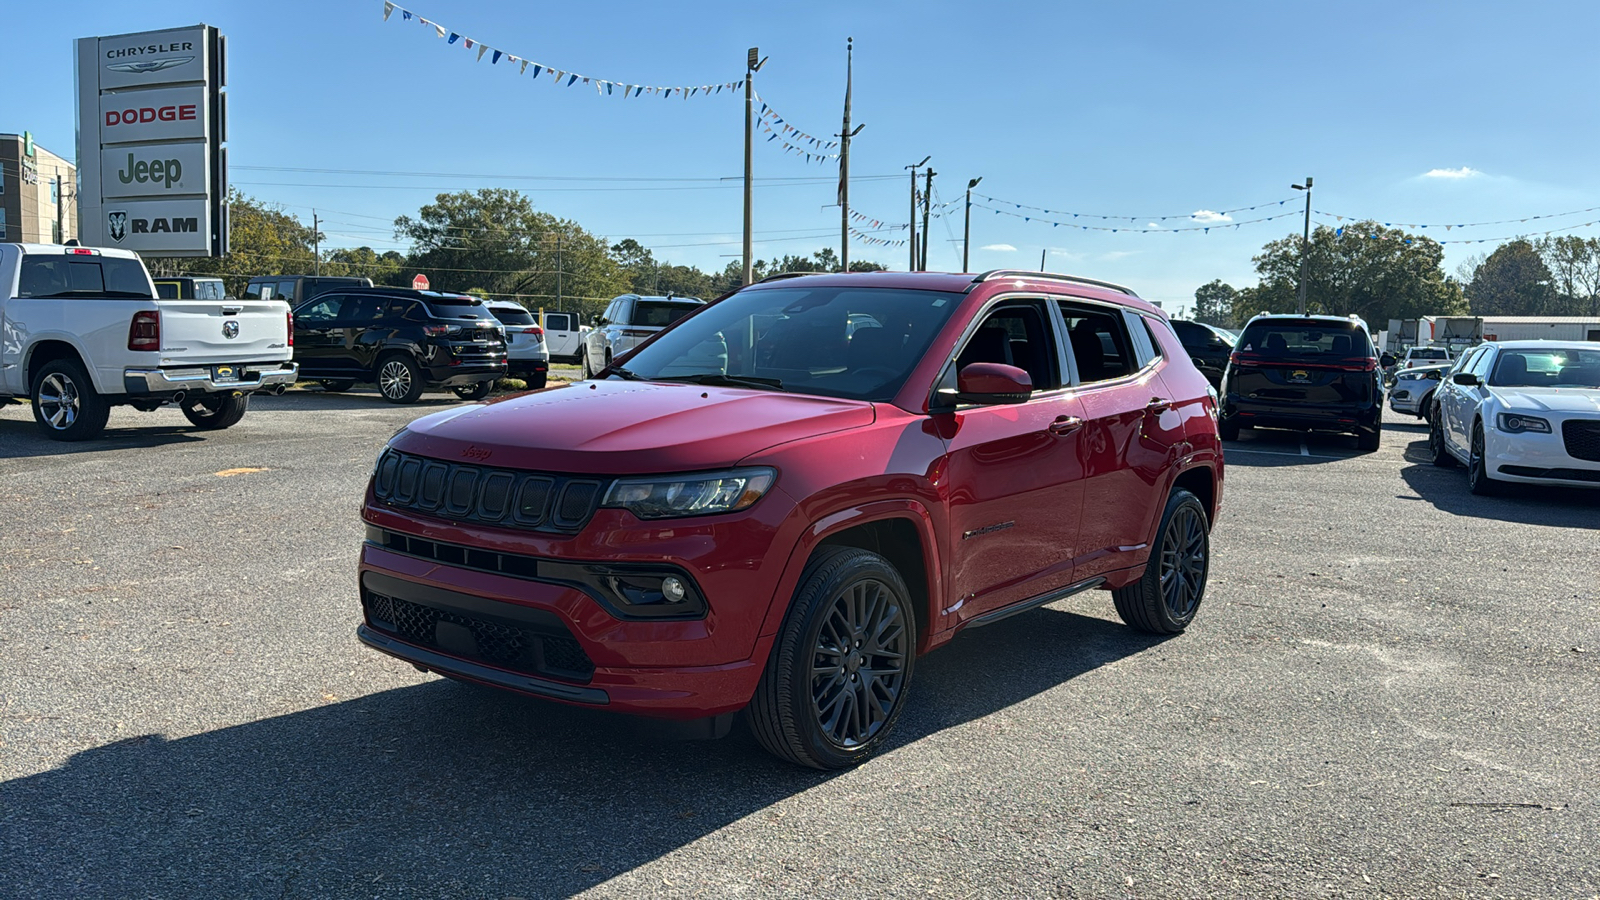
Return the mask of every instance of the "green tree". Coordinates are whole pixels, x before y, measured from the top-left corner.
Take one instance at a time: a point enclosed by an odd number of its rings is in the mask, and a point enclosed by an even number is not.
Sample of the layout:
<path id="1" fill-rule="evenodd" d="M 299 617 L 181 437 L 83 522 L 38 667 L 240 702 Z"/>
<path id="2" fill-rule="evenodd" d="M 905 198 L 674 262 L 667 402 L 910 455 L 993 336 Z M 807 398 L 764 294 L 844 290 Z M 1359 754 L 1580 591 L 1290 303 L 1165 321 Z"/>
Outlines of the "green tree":
<path id="1" fill-rule="evenodd" d="M 1194 317 L 1196 321 L 1215 326 L 1230 326 L 1234 320 L 1234 305 L 1237 299 L 1238 291 L 1218 278 L 1197 288 L 1195 292 L 1195 302 Z"/>
<path id="2" fill-rule="evenodd" d="M 1465 308 L 1458 283 L 1444 275 L 1442 246 L 1432 240 L 1365 220 L 1334 228 L 1319 226 L 1312 233 L 1307 261 L 1307 312 L 1339 315 L 1358 314 L 1374 328 L 1382 328 L 1389 319 L 1461 313 Z M 1302 236 L 1291 235 L 1267 244 L 1253 262 L 1262 281 L 1247 299 L 1256 310 L 1295 311 L 1302 249 Z"/>
<path id="3" fill-rule="evenodd" d="M 152 273 L 167 275 L 220 275 L 230 296 L 241 296 L 250 278 L 257 275 L 308 274 L 314 270 L 316 260 L 314 248 L 318 235 L 312 228 L 281 208 L 244 195 L 236 189 L 230 189 L 228 200 L 230 221 L 230 252 L 220 258 L 151 258 L 147 260 Z"/>
<path id="4" fill-rule="evenodd" d="M 1600 316 L 1600 239 L 1568 235 L 1554 238 L 1547 237 L 1536 243 L 1535 247 L 1551 274 L 1556 295 L 1548 312 L 1553 315 Z"/>
<path id="5" fill-rule="evenodd" d="M 397 251 L 392 250 L 379 254 L 367 245 L 355 248 L 335 249 L 324 253 L 321 273 L 325 275 L 368 277 L 377 285 L 409 286 L 411 280 L 402 276 L 401 270 L 406 264 L 406 258 Z"/>
<path id="6" fill-rule="evenodd" d="M 1517 239 L 1497 247 L 1476 269 L 1465 293 L 1475 316 L 1534 316 L 1546 314 L 1555 296 L 1550 269 L 1532 243 L 1525 239 Z"/>

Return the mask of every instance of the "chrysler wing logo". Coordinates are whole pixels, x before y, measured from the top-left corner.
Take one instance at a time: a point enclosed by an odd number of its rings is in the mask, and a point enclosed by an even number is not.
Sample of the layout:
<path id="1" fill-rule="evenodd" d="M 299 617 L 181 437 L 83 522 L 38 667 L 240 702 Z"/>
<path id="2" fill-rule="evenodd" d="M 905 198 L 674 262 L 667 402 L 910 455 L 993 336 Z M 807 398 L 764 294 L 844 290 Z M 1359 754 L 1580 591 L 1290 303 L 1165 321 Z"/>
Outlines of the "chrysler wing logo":
<path id="1" fill-rule="evenodd" d="M 236 338 L 241 330 L 238 322 L 234 320 L 227 320 L 222 327 L 222 333 L 225 338 L 230 340 Z"/>
<path id="2" fill-rule="evenodd" d="M 115 242 L 121 242 L 127 234 L 127 213 L 123 211 L 112 211 L 107 214 L 108 236 Z"/>
<path id="3" fill-rule="evenodd" d="M 195 56 L 184 56 L 150 60 L 126 61 L 107 64 L 105 68 L 115 71 L 137 74 L 142 74 L 156 72 L 186 64 L 194 60 Z"/>

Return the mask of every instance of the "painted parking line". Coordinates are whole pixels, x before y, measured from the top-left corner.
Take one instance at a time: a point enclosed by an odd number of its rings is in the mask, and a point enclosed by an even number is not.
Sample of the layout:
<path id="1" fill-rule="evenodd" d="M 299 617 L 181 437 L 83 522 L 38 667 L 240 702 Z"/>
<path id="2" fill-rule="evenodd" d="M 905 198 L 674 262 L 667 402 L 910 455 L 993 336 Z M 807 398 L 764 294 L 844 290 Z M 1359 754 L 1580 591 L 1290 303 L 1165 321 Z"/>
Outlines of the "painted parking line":
<path id="1" fill-rule="evenodd" d="M 1300 444 L 1300 452 L 1302 456 L 1311 457 L 1306 441 L 1302 440 Z"/>
<path id="2" fill-rule="evenodd" d="M 1224 445 L 1224 456 L 1233 453 L 1242 453 L 1262 455 L 1273 455 L 1297 458 L 1334 459 L 1349 459 L 1355 457 L 1343 456 L 1333 456 L 1309 453 L 1308 448 L 1302 446 L 1300 452 L 1257 450 L 1231 447 Z"/>

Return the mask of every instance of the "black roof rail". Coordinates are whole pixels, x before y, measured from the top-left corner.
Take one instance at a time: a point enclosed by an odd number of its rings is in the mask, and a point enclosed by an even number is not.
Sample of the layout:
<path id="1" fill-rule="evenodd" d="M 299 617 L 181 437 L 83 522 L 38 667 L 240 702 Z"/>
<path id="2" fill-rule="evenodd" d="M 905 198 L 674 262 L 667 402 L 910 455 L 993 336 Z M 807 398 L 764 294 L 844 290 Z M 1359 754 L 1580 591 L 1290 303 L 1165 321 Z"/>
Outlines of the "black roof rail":
<path id="1" fill-rule="evenodd" d="M 1002 278 L 1030 278 L 1062 281 L 1110 289 L 1137 298 L 1139 297 L 1133 290 L 1125 286 L 1106 281 L 1077 276 L 1029 270 L 1005 269 L 996 269 L 977 275 L 973 280 L 973 285 Z"/>
<path id="2" fill-rule="evenodd" d="M 755 283 L 764 283 L 774 281 L 827 273 L 809 272 L 784 272 L 767 276 Z"/>

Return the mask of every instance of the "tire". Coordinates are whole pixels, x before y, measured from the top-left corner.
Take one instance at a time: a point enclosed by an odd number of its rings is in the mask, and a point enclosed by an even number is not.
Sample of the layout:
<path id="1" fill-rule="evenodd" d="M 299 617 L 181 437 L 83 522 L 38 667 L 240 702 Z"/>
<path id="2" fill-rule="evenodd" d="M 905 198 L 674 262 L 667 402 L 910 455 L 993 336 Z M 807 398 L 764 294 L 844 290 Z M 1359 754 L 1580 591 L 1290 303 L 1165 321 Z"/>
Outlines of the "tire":
<path id="1" fill-rule="evenodd" d="M 593 376 L 588 357 L 588 353 L 586 349 L 581 354 L 580 368 L 581 367 L 581 380 L 585 381 L 590 380 Z"/>
<path id="2" fill-rule="evenodd" d="M 186 397 L 181 407 L 184 416 L 197 428 L 203 430 L 222 430 L 237 424 L 247 412 L 250 396 L 242 393 L 215 393 Z"/>
<path id="3" fill-rule="evenodd" d="M 1468 462 L 1468 485 L 1471 493 L 1481 496 L 1494 496 L 1500 493 L 1501 484 L 1490 477 L 1487 472 L 1485 456 L 1485 441 L 1481 421 L 1474 424 Z"/>
<path id="4" fill-rule="evenodd" d="M 324 380 L 318 382 L 325 393 L 343 393 L 352 389 L 356 383 L 355 380 Z"/>
<path id="5" fill-rule="evenodd" d="M 1380 426 L 1370 429 L 1361 429 L 1357 431 L 1358 449 L 1362 452 L 1376 452 L 1381 446 L 1382 431 Z"/>
<path id="6" fill-rule="evenodd" d="M 478 401 L 487 397 L 492 391 L 494 387 L 494 381 L 484 381 L 469 385 L 452 388 L 455 394 L 463 400 L 472 401 Z"/>
<path id="7" fill-rule="evenodd" d="M 32 384 L 32 407 L 37 427 L 48 437 L 56 441 L 71 442 L 93 439 L 103 432 L 109 418 L 110 405 L 95 389 L 89 377 L 79 364 L 71 360 L 62 359 L 49 362 L 39 370 Z"/>
<path id="8" fill-rule="evenodd" d="M 746 715 L 755 738 L 774 755 L 800 765 L 831 771 L 857 765 L 882 748 L 901 712 L 911 681 L 916 648 L 915 625 L 907 588 L 901 576 L 886 559 L 870 551 L 845 547 L 825 547 L 809 560 Z M 842 630 L 847 644 L 853 632 L 858 648 L 839 648 Z M 869 722 L 850 714 L 858 710 L 869 710 Z"/>
<path id="9" fill-rule="evenodd" d="M 1180 488 L 1174 490 L 1169 498 L 1157 532 L 1157 538 L 1144 574 L 1138 581 L 1113 591 L 1113 600 L 1120 618 L 1133 629 L 1156 634 L 1180 634 L 1192 621 L 1203 598 L 1209 571 L 1209 526 L 1204 505 L 1189 491 Z"/>
<path id="10" fill-rule="evenodd" d="M 525 379 L 528 390 L 540 390 L 547 386 L 548 380 L 548 373 L 538 373 L 529 376 Z"/>
<path id="11" fill-rule="evenodd" d="M 1449 451 L 1445 443 L 1442 421 L 1436 412 L 1430 419 L 1429 437 L 1428 443 L 1433 465 L 1440 468 L 1453 468 L 1458 464 L 1456 459 Z"/>
<path id="12" fill-rule="evenodd" d="M 1219 419 L 1218 428 L 1220 439 L 1224 441 L 1236 441 L 1240 438 L 1241 426 L 1236 422 L 1225 419 Z"/>
<path id="13" fill-rule="evenodd" d="M 401 354 L 392 354 L 380 359 L 377 368 L 377 381 L 380 394 L 386 401 L 396 404 L 414 404 L 420 397 L 424 388 L 424 376 L 420 367 L 410 356 Z"/>

